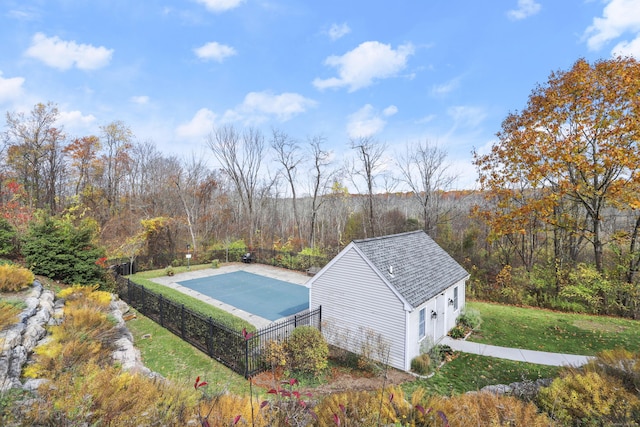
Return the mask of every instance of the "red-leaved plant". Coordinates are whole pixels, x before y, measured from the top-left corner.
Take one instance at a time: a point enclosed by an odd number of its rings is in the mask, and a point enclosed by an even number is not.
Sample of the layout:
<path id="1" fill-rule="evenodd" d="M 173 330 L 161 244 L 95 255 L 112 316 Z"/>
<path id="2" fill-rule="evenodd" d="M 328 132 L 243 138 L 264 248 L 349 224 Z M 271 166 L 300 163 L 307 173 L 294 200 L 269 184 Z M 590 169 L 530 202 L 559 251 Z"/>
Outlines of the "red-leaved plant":
<path id="1" fill-rule="evenodd" d="M 271 388 L 267 393 L 275 397 L 270 401 L 266 400 L 261 403 L 260 408 L 270 407 L 269 418 L 271 425 L 306 426 L 310 424 L 311 419 L 317 419 L 317 415 L 311 408 L 308 400 L 304 399 L 313 396 L 309 393 L 301 393 L 293 387 L 299 385 L 298 379 L 292 378 L 280 383 L 286 387 Z"/>

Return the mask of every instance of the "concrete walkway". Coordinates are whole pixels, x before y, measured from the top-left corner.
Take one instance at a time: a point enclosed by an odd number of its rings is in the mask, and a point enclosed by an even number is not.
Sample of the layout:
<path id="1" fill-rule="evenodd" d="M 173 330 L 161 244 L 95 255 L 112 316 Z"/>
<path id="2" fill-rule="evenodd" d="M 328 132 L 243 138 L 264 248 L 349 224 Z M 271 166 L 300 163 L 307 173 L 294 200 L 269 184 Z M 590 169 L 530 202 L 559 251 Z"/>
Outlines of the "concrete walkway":
<path id="1" fill-rule="evenodd" d="M 219 308 L 247 321 L 259 329 L 271 325 L 272 321 L 240 309 L 205 295 L 181 285 L 177 282 L 206 277 L 238 271 L 245 271 L 299 285 L 304 285 L 310 278 L 303 273 L 267 265 L 257 264 L 229 263 L 222 266 L 216 269 L 211 268 L 186 272 L 170 276 L 164 276 L 151 279 L 154 282 L 161 284 L 198 299 L 211 305 Z"/>
<path id="2" fill-rule="evenodd" d="M 446 336 L 438 343 L 450 346 L 453 350 L 468 353 L 530 363 L 554 366 L 572 366 L 577 367 L 585 364 L 594 357 L 589 356 L 573 355 L 521 349 L 496 346 L 477 343 L 464 340 L 459 340 Z"/>

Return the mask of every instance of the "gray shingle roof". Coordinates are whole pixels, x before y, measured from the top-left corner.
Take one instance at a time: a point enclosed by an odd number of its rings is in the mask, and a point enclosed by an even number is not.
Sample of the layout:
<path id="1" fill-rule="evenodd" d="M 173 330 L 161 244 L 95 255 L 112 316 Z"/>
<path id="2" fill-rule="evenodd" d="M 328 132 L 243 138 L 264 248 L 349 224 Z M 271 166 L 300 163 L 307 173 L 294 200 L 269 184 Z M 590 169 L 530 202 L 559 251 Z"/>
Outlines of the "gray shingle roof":
<path id="1" fill-rule="evenodd" d="M 352 241 L 355 245 L 380 272 L 414 308 L 429 300 L 449 287 L 468 276 L 468 272 L 423 231 L 415 231 L 406 233 Z M 392 274 L 388 271 L 391 266 Z"/>

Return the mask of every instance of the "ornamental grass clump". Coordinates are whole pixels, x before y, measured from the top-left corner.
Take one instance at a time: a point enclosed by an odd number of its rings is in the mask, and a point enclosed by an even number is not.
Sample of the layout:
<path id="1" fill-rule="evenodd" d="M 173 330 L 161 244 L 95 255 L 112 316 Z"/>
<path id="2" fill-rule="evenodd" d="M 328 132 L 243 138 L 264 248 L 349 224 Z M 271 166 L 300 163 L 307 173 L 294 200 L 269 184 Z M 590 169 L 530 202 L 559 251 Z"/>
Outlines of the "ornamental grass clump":
<path id="1" fill-rule="evenodd" d="M 582 425 L 640 425 L 640 400 L 637 395 L 626 390 L 621 380 L 587 369 L 583 371 L 570 369 L 560 378 L 556 378 L 550 386 L 540 389 L 538 396 L 538 405 L 560 424 L 565 426 Z"/>
<path id="2" fill-rule="evenodd" d="M 33 284 L 35 277 L 33 273 L 28 269 L 11 264 L 2 264 L 0 267 L 0 292 L 16 292 L 24 289 Z"/>
<path id="3" fill-rule="evenodd" d="M 4 301 L 0 302 L 0 331 L 18 322 L 18 316 L 21 311 L 21 309 L 15 305 Z"/>
<path id="4" fill-rule="evenodd" d="M 74 371 L 69 370 L 57 374 L 53 384 L 43 384 L 38 391 L 39 397 L 24 408 L 24 425 L 45 425 L 68 426 L 75 425 L 128 426 L 149 426 L 156 425 L 169 426 L 188 425 L 189 420 L 193 418 L 193 411 L 197 397 L 192 391 L 188 391 L 162 380 L 152 379 L 139 374 L 124 372 L 118 367 L 90 362 L 85 364 L 79 363 Z"/>

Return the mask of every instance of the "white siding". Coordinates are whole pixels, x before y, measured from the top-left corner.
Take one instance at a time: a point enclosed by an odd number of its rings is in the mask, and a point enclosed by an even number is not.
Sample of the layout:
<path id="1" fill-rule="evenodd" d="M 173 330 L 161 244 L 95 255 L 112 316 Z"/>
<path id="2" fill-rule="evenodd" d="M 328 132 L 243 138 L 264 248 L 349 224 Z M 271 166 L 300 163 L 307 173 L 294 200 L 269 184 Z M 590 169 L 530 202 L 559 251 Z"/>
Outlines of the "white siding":
<path id="1" fill-rule="evenodd" d="M 399 369 L 406 370 L 405 361 L 405 312 L 403 302 L 392 292 L 381 278 L 376 274 L 359 254 L 353 248 L 346 252 L 319 276 L 315 277 L 310 289 L 310 309 L 322 306 L 323 330 L 329 343 L 360 354 L 360 344 L 365 330 L 372 330 L 378 333 L 390 347 L 388 364 Z"/>
<path id="2" fill-rule="evenodd" d="M 455 326 L 457 317 L 462 313 L 465 305 L 465 279 L 448 288 L 443 292 L 411 312 L 409 316 L 408 347 L 407 359 L 409 364 L 412 359 L 420 354 L 420 348 L 424 341 L 426 347 L 436 344 Z M 422 340 L 419 336 L 419 310 L 425 307 L 426 321 L 426 335 Z M 449 304 L 449 298 L 453 299 L 454 293 L 453 289 L 458 286 L 458 308 L 456 311 L 453 306 Z M 431 316 L 432 311 L 436 312 L 438 316 L 435 320 Z M 406 368 L 409 369 L 410 365 Z"/>

